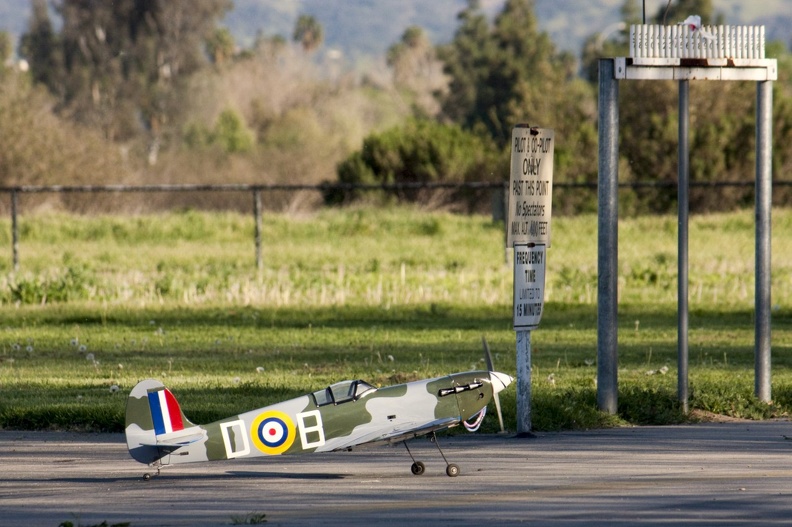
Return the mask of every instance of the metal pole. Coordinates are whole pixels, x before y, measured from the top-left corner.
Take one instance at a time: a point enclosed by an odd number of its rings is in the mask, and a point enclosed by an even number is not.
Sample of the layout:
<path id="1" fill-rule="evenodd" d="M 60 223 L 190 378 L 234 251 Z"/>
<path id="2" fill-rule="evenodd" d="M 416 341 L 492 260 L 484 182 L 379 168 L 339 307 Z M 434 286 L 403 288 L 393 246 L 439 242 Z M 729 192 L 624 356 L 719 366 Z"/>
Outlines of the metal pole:
<path id="1" fill-rule="evenodd" d="M 757 82 L 756 137 L 756 197 L 755 212 L 756 216 L 755 268 L 755 396 L 764 402 L 771 402 L 771 217 L 772 195 L 772 81 Z"/>
<path id="2" fill-rule="evenodd" d="M 689 318 L 688 306 L 689 294 L 689 278 L 688 274 L 689 266 L 689 114 L 689 80 L 679 80 L 678 121 L 678 269 L 678 399 L 682 406 L 683 412 L 687 413 L 689 396 L 688 387 L 688 373 L 689 351 L 688 340 Z"/>
<path id="3" fill-rule="evenodd" d="M 527 330 L 517 330 L 516 334 L 517 366 L 517 436 L 527 436 L 531 434 L 531 333 Z"/>
<path id="4" fill-rule="evenodd" d="M 503 211 L 503 215 L 504 227 L 506 223 L 508 216 L 509 196 L 509 192 L 508 185 L 503 187 L 501 195 L 502 205 Z M 504 228 L 504 265 L 508 265 L 509 258 L 509 248 L 507 244 L 507 239 L 508 237 L 506 228 Z"/>
<path id="5" fill-rule="evenodd" d="M 254 205 L 255 227 L 255 247 L 256 267 L 259 272 L 263 269 L 262 250 L 261 244 L 262 222 L 262 214 L 261 191 L 257 188 L 254 192 Z"/>
<path id="6" fill-rule="evenodd" d="M 618 82 L 614 77 L 614 59 L 599 59 L 599 91 L 598 110 L 599 114 L 598 135 L 599 139 L 598 162 L 598 308 L 597 400 L 599 409 L 614 415 L 617 411 L 618 387 L 617 371 L 618 365 L 617 333 L 618 251 L 618 139 L 619 126 L 618 105 Z"/>
<path id="7" fill-rule="evenodd" d="M 18 192 L 15 190 L 11 190 L 11 212 L 12 234 L 12 263 L 14 272 L 18 271 L 19 265 L 18 242 L 19 238 L 18 231 L 17 208 L 18 204 Z"/>

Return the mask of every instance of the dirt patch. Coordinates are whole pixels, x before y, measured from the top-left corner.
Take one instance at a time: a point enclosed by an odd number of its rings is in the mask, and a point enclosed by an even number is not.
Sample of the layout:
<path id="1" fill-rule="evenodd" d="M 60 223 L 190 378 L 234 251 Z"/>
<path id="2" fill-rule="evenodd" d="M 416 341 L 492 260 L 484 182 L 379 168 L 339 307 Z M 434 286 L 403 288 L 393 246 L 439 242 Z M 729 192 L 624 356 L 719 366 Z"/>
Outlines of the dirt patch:
<path id="1" fill-rule="evenodd" d="M 742 422 L 752 421 L 750 419 L 738 418 L 696 409 L 690 411 L 690 415 L 691 419 L 701 422 L 709 423 L 710 422 L 719 423 Z"/>

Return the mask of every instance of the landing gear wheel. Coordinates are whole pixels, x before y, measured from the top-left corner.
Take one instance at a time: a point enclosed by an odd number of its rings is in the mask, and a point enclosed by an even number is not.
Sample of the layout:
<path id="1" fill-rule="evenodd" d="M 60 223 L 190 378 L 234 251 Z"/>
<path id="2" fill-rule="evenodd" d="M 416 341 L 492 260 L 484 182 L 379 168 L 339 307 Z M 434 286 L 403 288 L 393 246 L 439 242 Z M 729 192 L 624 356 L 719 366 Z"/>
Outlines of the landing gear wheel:
<path id="1" fill-rule="evenodd" d="M 155 476 L 159 476 L 161 471 L 162 465 L 161 463 L 156 463 L 154 464 L 149 464 L 150 468 L 155 469 L 156 469 L 156 473 L 144 473 L 143 478 L 144 481 L 149 481 Z"/>
<path id="2" fill-rule="evenodd" d="M 459 468 L 457 465 L 453 464 L 448 464 L 446 470 L 446 474 L 450 477 L 454 477 L 458 476 L 459 472 Z"/>
<path id="3" fill-rule="evenodd" d="M 425 465 L 424 463 L 420 461 L 415 461 L 411 466 L 411 471 L 413 475 L 422 475 L 425 471 Z"/>

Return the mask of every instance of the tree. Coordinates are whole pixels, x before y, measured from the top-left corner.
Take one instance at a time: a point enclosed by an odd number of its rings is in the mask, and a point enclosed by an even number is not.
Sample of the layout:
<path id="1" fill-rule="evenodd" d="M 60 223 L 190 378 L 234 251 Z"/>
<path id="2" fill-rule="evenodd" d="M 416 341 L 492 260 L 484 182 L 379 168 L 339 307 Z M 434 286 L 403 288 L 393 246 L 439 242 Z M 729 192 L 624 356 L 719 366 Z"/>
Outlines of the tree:
<path id="1" fill-rule="evenodd" d="M 234 39 L 230 31 L 226 28 L 220 28 L 215 30 L 212 34 L 206 41 L 206 49 L 212 61 L 217 65 L 221 65 L 233 56 L 235 48 L 235 44 Z"/>
<path id="2" fill-rule="evenodd" d="M 129 140 L 145 132 L 155 153 L 164 127 L 177 113 L 181 99 L 178 94 L 181 81 L 206 63 L 203 44 L 215 29 L 216 22 L 231 5 L 230 0 L 206 0 L 199 2 L 184 0 L 116 0 L 112 2 L 97 2 L 93 0 L 60 0 L 53 5 L 62 19 L 62 28 L 59 35 L 53 35 L 44 0 L 34 0 L 30 31 L 23 38 L 23 52 L 30 63 L 36 80 L 46 85 L 60 100 L 58 111 L 78 121 L 101 129 L 107 138 L 113 140 Z"/>
<path id="3" fill-rule="evenodd" d="M 595 98 L 591 86 L 576 77 L 574 61 L 570 55 L 558 53 L 548 35 L 539 30 L 532 0 L 507 0 L 491 26 L 486 16 L 478 10 L 478 2 L 472 2 L 459 14 L 460 26 L 451 43 L 440 50 L 446 65 L 446 72 L 451 78 L 448 94 L 442 98 L 443 115 L 466 128 L 485 132 L 493 138 L 498 147 L 505 150 L 510 141 L 512 128 L 519 123 L 555 128 L 557 138 L 554 176 L 557 181 L 596 182 L 596 166 L 591 160 L 596 149 Z M 509 171 L 502 171 L 500 177 L 506 179 Z M 500 154 L 508 159 L 508 151 Z"/>
<path id="4" fill-rule="evenodd" d="M 72 122 L 59 118 L 50 111 L 54 103 L 53 96 L 39 85 L 31 85 L 27 75 L 14 74 L 0 77 L 0 136 L 7 138 L 0 152 L 0 185 L 7 186 L 13 185 L 84 184 L 97 184 L 103 182 L 107 174 L 112 174 L 121 181 L 126 175 L 120 163 L 119 149 L 106 143 L 97 132 L 83 129 Z M 40 198 L 50 201 L 70 201 L 70 197 L 61 195 Z"/>
<path id="5" fill-rule="evenodd" d="M 322 44 L 324 36 L 322 26 L 313 16 L 307 15 L 300 15 L 296 22 L 293 34 L 293 41 L 300 43 L 305 52 L 310 52 L 316 49 Z"/>
<path id="6" fill-rule="evenodd" d="M 451 77 L 449 93 L 442 102 L 443 110 L 448 117 L 470 128 L 482 126 L 503 146 L 510 140 L 512 127 L 519 122 L 551 123 L 555 108 L 563 96 L 562 87 L 574 73 L 570 65 L 569 57 L 558 54 L 548 35 L 539 31 L 532 0 L 507 0 L 502 11 L 495 19 L 494 26 L 490 28 L 486 17 L 474 9 L 478 3 L 472 2 L 460 15 L 461 24 L 451 44 L 443 49 L 441 56 L 446 63 L 446 71 Z"/>
<path id="7" fill-rule="evenodd" d="M 22 36 L 20 43 L 20 54 L 28 61 L 31 77 L 34 82 L 43 84 L 56 94 L 62 97 L 63 93 L 56 89 L 62 81 L 63 65 L 57 37 L 55 33 L 50 19 L 46 0 L 32 0 L 32 13 L 27 33 Z"/>
<path id="8" fill-rule="evenodd" d="M 450 79 L 448 92 L 441 97 L 442 112 L 450 119 L 467 126 L 474 126 L 478 117 L 475 112 L 477 102 L 479 87 L 484 85 L 489 72 L 492 58 L 496 52 L 495 43 L 490 37 L 490 27 L 486 15 L 480 12 L 477 0 L 469 0 L 467 8 L 458 15 L 460 25 L 451 44 L 438 48 L 438 55 L 445 64 L 445 71 Z"/>
<path id="9" fill-rule="evenodd" d="M 446 93 L 448 81 L 443 72 L 443 64 L 438 60 L 435 48 L 421 27 L 413 26 L 406 29 L 400 41 L 389 48 L 386 57 L 387 63 L 393 70 L 394 85 L 398 88 L 404 90 L 413 96 L 417 113 L 428 115 L 436 115 L 439 111 L 439 105 L 436 99 L 437 94 Z"/>
<path id="10" fill-rule="evenodd" d="M 495 19 L 494 36 L 500 52 L 489 78 L 488 88 L 481 99 L 481 112 L 486 111 L 491 121 L 491 130 L 510 140 L 512 127 L 519 122 L 549 123 L 553 110 L 556 101 L 554 96 L 565 83 L 567 74 L 547 33 L 539 31 L 532 0 L 507 0 L 503 10 Z"/>

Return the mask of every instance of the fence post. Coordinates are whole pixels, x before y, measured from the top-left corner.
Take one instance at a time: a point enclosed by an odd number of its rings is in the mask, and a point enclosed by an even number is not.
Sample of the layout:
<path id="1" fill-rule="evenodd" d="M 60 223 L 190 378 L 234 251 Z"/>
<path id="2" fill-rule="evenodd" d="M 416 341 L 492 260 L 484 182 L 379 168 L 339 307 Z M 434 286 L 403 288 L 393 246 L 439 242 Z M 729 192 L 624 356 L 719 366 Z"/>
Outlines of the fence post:
<path id="1" fill-rule="evenodd" d="M 14 272 L 18 271 L 19 266 L 18 243 L 18 228 L 17 215 L 18 193 L 16 189 L 11 189 L 11 217 L 12 239 L 12 262 Z"/>
<path id="2" fill-rule="evenodd" d="M 254 189 L 254 205 L 255 227 L 255 245 L 256 267 L 259 272 L 263 269 L 262 253 L 261 244 L 262 220 L 262 214 L 261 191 L 260 189 Z"/>

